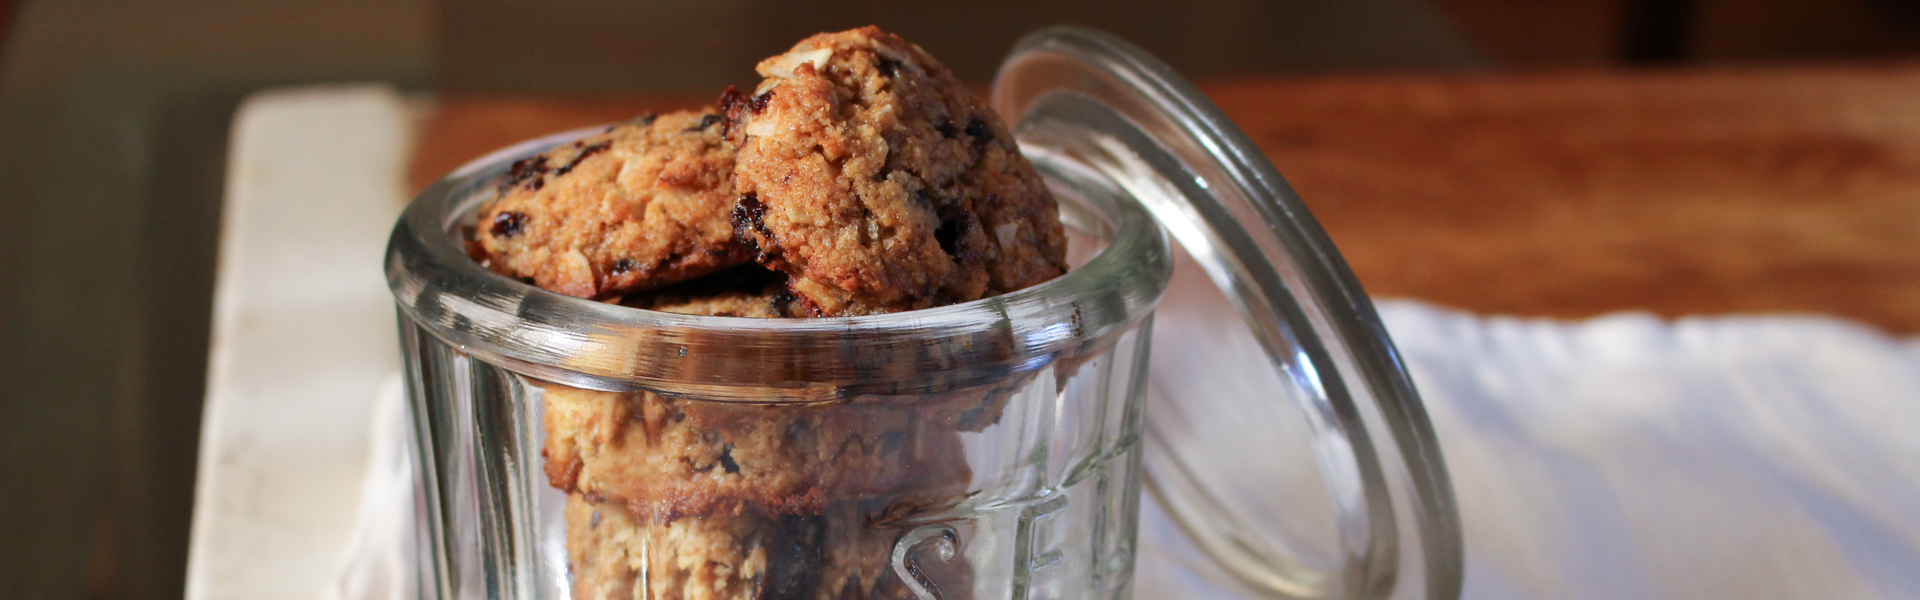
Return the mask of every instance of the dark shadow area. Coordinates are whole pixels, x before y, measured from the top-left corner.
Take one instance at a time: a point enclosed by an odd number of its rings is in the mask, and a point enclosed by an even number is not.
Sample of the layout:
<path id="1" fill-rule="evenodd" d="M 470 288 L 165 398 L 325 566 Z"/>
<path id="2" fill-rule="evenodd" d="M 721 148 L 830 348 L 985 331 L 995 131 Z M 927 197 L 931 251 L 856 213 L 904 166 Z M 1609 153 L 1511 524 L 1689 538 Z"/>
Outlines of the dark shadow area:
<path id="1" fill-rule="evenodd" d="M 990 79 L 1005 51 L 1023 34 L 1054 24 L 1078 24 L 1104 29 L 1143 46 L 1184 73 L 1197 77 L 1255 74 L 1456 69 L 1485 65 L 1483 57 L 1432 6 L 1421 0 L 1373 0 L 1338 2 L 1203 0 L 1176 3 L 1147 1 L 1007 0 L 907 4 L 869 0 L 828 3 L 783 3 L 730 0 L 696 3 L 649 0 L 577 0 L 543 3 L 536 9 L 508 0 L 462 0 L 443 3 L 439 16 L 441 43 L 439 78 L 444 90 L 454 93 L 546 93 L 701 92 L 753 81 L 752 64 L 811 34 L 873 24 L 900 34 L 934 53 L 964 79 L 983 83 Z"/>
<path id="2" fill-rule="evenodd" d="M 240 99 L 263 87 L 381 79 L 423 90 L 429 81 L 431 28 L 426 6 L 355 0 L 328 3 L 116 0 L 25 2 L 11 24 L 0 79 L 0 209 L 10 231 L 0 241 L 0 378 L 5 390 L 0 417 L 0 570 L 11 598 L 179 598 L 183 589 L 229 123 Z"/>

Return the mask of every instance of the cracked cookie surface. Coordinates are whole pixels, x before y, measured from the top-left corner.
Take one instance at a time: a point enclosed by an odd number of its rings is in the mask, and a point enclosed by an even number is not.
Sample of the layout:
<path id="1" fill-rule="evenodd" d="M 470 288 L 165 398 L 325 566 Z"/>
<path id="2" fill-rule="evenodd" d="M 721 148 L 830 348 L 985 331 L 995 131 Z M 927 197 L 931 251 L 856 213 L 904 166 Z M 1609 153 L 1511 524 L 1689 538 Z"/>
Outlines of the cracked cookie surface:
<path id="1" fill-rule="evenodd" d="M 736 239 L 727 215 L 737 200 L 730 183 L 735 148 L 721 138 L 722 118 L 713 112 L 678 112 L 641 118 L 515 163 L 501 188 L 499 197 L 482 210 L 473 235 L 481 261 L 492 270 L 558 293 L 596 299 L 678 282 L 751 261 L 753 254 Z"/>
<path id="2" fill-rule="evenodd" d="M 810 37 L 786 53 L 763 61 L 756 69 L 767 79 L 750 95 L 731 92 L 722 100 L 728 121 L 725 136 L 738 146 L 732 182 L 740 198 L 729 214 L 740 238 L 755 249 L 757 261 L 790 275 L 790 287 L 814 317 L 895 312 L 970 301 L 1035 285 L 1065 272 L 1065 237 L 1055 202 L 998 117 L 929 54 L 897 37 L 872 27 Z"/>

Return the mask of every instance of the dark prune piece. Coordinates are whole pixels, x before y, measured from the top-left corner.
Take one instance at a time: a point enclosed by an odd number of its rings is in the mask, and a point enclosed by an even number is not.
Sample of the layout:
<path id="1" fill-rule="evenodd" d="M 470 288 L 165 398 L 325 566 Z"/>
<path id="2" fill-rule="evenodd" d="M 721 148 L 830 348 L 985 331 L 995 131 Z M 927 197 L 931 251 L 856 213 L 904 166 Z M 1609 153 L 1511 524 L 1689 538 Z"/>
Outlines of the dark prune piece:
<path id="1" fill-rule="evenodd" d="M 686 131 L 701 131 L 717 123 L 721 122 L 722 116 L 715 114 L 708 114 L 703 116 L 696 124 L 687 128 Z"/>
<path id="2" fill-rule="evenodd" d="M 971 137 L 975 138 L 978 143 L 982 143 L 991 142 L 995 137 L 994 133 L 983 118 L 979 116 L 975 116 L 970 120 L 964 131 Z"/>
<path id="3" fill-rule="evenodd" d="M 748 233 L 757 233 L 772 238 L 771 234 L 764 225 L 763 220 L 766 208 L 757 198 L 757 194 L 749 193 L 741 196 L 737 204 L 729 213 L 729 220 L 739 237 L 746 238 Z"/>
<path id="4" fill-rule="evenodd" d="M 545 156 L 536 156 L 516 161 L 511 165 L 506 179 L 502 184 L 502 189 L 508 189 L 526 183 L 532 191 L 538 189 L 544 175 L 548 170 Z"/>
<path id="5" fill-rule="evenodd" d="M 495 238 L 511 238 L 523 232 L 531 220 L 530 216 L 523 213 L 508 211 L 503 211 L 495 216 L 490 227 L 490 231 Z"/>
<path id="6" fill-rule="evenodd" d="M 949 211 L 943 209 L 940 220 L 940 224 L 933 234 L 937 242 L 944 252 L 953 257 L 959 258 L 959 240 L 971 229 L 972 221 L 969 215 L 957 210 Z"/>
<path id="7" fill-rule="evenodd" d="M 588 158 L 594 155 L 610 148 L 611 141 L 603 141 L 583 147 L 567 164 L 554 171 L 555 177 L 564 176 Z"/>
<path id="8" fill-rule="evenodd" d="M 736 207 L 729 212 L 729 220 L 735 230 L 735 235 L 756 257 L 756 261 L 765 264 L 779 254 L 776 248 L 768 248 L 777 244 L 776 238 L 772 231 L 764 225 L 763 219 L 766 208 L 752 192 L 741 196 Z M 760 239 L 756 239 L 753 234 L 757 234 Z"/>

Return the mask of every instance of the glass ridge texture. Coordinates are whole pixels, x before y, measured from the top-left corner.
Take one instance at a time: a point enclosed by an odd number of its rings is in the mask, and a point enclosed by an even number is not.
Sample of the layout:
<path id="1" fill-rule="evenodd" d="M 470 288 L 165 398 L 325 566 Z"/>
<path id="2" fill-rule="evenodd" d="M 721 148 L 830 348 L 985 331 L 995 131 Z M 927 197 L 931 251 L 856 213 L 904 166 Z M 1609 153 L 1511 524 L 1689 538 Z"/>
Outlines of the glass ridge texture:
<path id="1" fill-rule="evenodd" d="M 597 131 L 573 131 L 527 142 L 476 160 L 431 186 L 404 212 L 391 238 L 385 267 L 398 310 L 415 444 L 421 598 L 1129 598 L 1144 480 L 1211 562 L 1202 574 L 1257 597 L 1450 598 L 1458 595 L 1459 549 L 1450 493 L 1425 417 L 1364 295 L 1273 168 L 1190 87 L 1138 50 L 1097 32 L 1058 28 L 1031 35 L 1008 57 L 993 100 L 1059 199 L 1074 269 L 1054 281 L 990 299 L 909 313 L 830 319 L 754 319 L 666 314 L 565 297 L 490 273 L 464 254 L 464 231 L 512 162 Z M 1267 452 L 1316 500 L 1281 506 L 1267 491 L 1233 486 L 1236 443 L 1266 437 L 1295 445 Z M 1203 362 L 1225 348 L 1258 358 L 1243 389 L 1218 389 Z M 1277 226 L 1217 231 L 1220 218 Z M 1234 332 L 1218 339 L 1193 336 L 1224 320 Z M 1210 428 L 1255 416 L 1251 433 Z M 1197 287 L 1216 296 L 1187 301 Z"/>

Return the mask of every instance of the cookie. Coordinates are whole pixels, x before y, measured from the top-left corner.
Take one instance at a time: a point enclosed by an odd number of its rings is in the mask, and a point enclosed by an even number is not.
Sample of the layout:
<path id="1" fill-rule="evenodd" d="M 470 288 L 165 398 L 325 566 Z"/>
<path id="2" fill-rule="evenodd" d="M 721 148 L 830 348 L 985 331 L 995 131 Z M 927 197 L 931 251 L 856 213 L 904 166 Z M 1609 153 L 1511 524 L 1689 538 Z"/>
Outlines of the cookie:
<path id="1" fill-rule="evenodd" d="M 648 297 L 644 302 L 622 303 L 628 306 L 663 312 L 694 315 L 758 318 L 780 318 L 805 316 L 798 312 L 792 295 L 784 285 L 775 285 L 757 292 L 730 291 L 708 296 L 695 296 L 661 295 Z"/>
<path id="2" fill-rule="evenodd" d="M 763 600 L 908 599 L 913 598 L 889 567 L 890 553 L 899 530 L 866 524 L 852 505 L 839 505 L 823 514 L 775 516 L 751 514 L 676 518 L 637 517 L 624 507 L 576 495 L 569 497 L 565 511 L 566 543 L 575 600 Z M 964 581 L 968 573 L 962 560 L 935 565 L 948 580 Z"/>
<path id="3" fill-rule="evenodd" d="M 730 91 L 721 101 L 727 117 L 726 138 L 738 147 L 732 183 L 739 198 L 729 214 L 738 236 L 752 247 L 758 262 L 790 275 L 790 287 L 814 317 L 896 312 L 975 300 L 1035 285 L 1064 273 L 1066 240 L 1055 201 L 1000 119 L 945 68 L 917 46 L 872 27 L 810 37 L 786 53 L 763 61 L 756 69 L 766 78 L 751 95 Z"/>
<path id="4" fill-rule="evenodd" d="M 721 138 L 722 118 L 713 112 L 679 112 L 644 117 L 514 164 L 501 186 L 500 196 L 481 211 L 473 236 L 480 261 L 495 271 L 561 294 L 598 299 L 674 283 L 750 262 L 754 253 L 736 239 L 728 215 L 737 201 L 730 182 L 735 148 Z"/>
<path id="5" fill-rule="evenodd" d="M 760 318 L 805 317 L 795 298 L 787 288 L 785 275 L 752 265 L 746 265 L 697 279 L 650 291 L 626 295 L 617 302 L 624 306 L 664 312 L 693 315 Z"/>
<path id="6" fill-rule="evenodd" d="M 751 512 L 770 514 L 814 514 L 836 500 L 859 500 L 897 512 L 919 512 L 943 507 L 963 497 L 971 478 L 958 428 L 942 422 L 942 415 L 963 412 L 956 408 L 845 402 L 797 405 L 707 402 L 669 398 L 648 392 L 614 393 L 544 384 L 545 472 L 551 485 L 563 491 L 619 501 L 636 511 L 672 516 Z"/>

